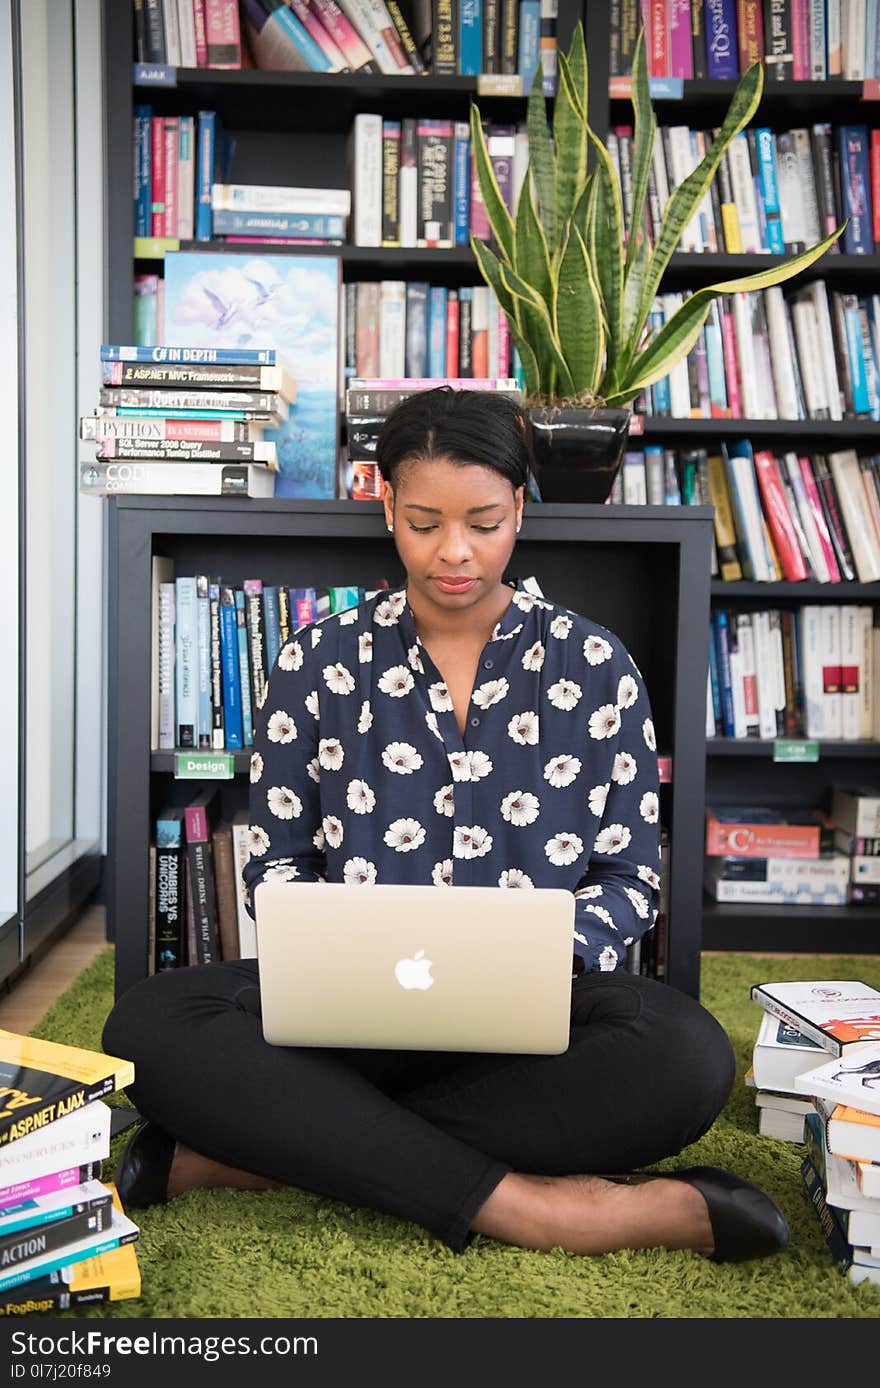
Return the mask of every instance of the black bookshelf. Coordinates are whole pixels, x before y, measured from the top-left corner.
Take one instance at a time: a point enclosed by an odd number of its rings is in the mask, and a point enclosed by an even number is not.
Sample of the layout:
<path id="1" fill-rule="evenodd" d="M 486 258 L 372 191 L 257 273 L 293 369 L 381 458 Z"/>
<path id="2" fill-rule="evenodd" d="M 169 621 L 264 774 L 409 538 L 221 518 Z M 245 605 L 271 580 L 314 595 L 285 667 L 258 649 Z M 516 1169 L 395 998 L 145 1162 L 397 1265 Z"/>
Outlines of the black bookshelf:
<path id="1" fill-rule="evenodd" d="M 736 739 L 715 737 L 707 739 L 706 747 L 707 757 L 729 757 L 772 758 L 776 745 L 775 741 L 747 738 Z M 818 754 L 820 759 L 833 758 L 849 758 L 859 760 L 877 760 L 880 756 L 880 741 L 846 741 L 830 740 L 818 742 Z M 795 743 L 807 739 L 794 739 Z"/>
<path id="2" fill-rule="evenodd" d="M 774 906 L 719 904 L 707 897 L 704 904 L 702 945 L 704 950 L 800 953 L 870 954 L 880 953 L 880 911 L 872 907 Z"/>
<path id="3" fill-rule="evenodd" d="M 849 419 L 842 421 L 763 419 L 722 419 L 677 418 L 660 416 L 641 416 L 638 432 L 647 439 L 685 440 L 689 443 L 704 440 L 722 440 L 728 437 L 745 437 L 785 443 L 801 441 L 809 448 L 826 442 L 835 448 L 876 442 L 879 424 L 872 419 Z M 637 430 L 633 429 L 631 437 L 637 437 Z"/>

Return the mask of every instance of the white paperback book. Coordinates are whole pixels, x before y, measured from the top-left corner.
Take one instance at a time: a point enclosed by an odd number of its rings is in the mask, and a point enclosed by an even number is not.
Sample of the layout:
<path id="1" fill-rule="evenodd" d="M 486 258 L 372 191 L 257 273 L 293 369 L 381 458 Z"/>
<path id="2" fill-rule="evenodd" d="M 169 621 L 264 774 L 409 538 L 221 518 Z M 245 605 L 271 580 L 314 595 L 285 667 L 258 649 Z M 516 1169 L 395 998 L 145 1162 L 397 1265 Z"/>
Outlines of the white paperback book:
<path id="1" fill-rule="evenodd" d="M 795 1087 L 800 1092 L 821 1097 L 863 1112 L 880 1116 L 880 1044 L 860 1043 L 857 1047 L 832 1061 L 818 1067 L 807 1069 L 795 1078 Z M 880 1018 L 876 1033 L 880 1037 Z"/>
<path id="2" fill-rule="evenodd" d="M 795 1093 L 794 1077 L 825 1056 L 822 1048 L 805 1036 L 789 1023 L 766 1011 L 761 1019 L 758 1035 L 754 1045 L 752 1062 L 757 1088 Z"/>
<path id="3" fill-rule="evenodd" d="M 864 982 L 853 980 L 801 980 L 755 984 L 750 991 L 751 998 L 767 1011 L 787 1021 L 834 1056 L 854 1053 L 864 1046 L 876 1051 L 880 1060 L 880 1047 L 873 1044 L 880 1041 L 880 992 Z M 840 1101 L 859 1107 L 851 1098 Z"/>
<path id="4" fill-rule="evenodd" d="M 111 1108 L 98 1099 L 81 1108 L 0 1148 L 0 1188 L 27 1180 L 35 1180 L 66 1168 L 103 1160 L 110 1155 Z"/>

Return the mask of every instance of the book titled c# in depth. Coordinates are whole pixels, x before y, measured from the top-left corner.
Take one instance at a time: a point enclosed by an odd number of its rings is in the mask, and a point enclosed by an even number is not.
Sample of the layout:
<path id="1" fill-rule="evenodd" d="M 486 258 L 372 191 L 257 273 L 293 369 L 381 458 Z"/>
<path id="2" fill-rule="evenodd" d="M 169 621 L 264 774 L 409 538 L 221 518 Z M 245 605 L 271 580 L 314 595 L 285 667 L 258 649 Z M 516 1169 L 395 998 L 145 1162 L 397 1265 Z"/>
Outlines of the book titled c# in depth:
<path id="1" fill-rule="evenodd" d="M 5 1146 L 133 1082 L 134 1066 L 130 1061 L 96 1052 L 0 1030 L 0 1146 Z"/>
<path id="2" fill-rule="evenodd" d="M 759 984 L 751 987 L 750 995 L 762 1008 L 785 1021 L 834 1056 L 840 1057 L 867 1043 L 880 1043 L 880 993 L 869 985 L 856 981 L 823 980 Z"/>

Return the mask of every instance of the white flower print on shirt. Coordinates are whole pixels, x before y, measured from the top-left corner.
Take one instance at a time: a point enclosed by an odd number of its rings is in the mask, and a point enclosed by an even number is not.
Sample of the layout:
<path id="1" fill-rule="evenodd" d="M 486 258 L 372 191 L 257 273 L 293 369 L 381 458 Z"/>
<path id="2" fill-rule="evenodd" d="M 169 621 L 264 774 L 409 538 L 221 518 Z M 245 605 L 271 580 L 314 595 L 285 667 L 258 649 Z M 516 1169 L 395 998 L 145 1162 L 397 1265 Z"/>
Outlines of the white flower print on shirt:
<path id="1" fill-rule="evenodd" d="M 597 635 L 592 635 L 586 639 L 583 645 L 583 654 L 588 663 L 592 666 L 598 665 L 610 659 L 613 653 L 610 643 Z"/>
<path id="2" fill-rule="evenodd" d="M 309 776 L 315 783 L 320 783 L 320 765 L 317 757 L 310 760 L 307 765 L 306 769 Z"/>
<path id="3" fill-rule="evenodd" d="M 389 627 L 398 624 L 398 615 L 389 599 L 387 599 L 377 604 L 374 610 L 373 620 L 379 625 L 383 627 Z"/>
<path id="4" fill-rule="evenodd" d="M 388 744 L 382 752 L 382 760 L 387 769 L 394 773 L 404 775 L 412 774 L 423 766 L 423 759 L 420 753 L 410 743 L 395 741 Z"/>
<path id="5" fill-rule="evenodd" d="M 435 794 L 433 800 L 435 811 L 439 814 L 445 817 L 452 817 L 454 814 L 454 794 L 453 785 L 449 784 L 440 788 Z"/>
<path id="6" fill-rule="evenodd" d="M 562 640 L 567 639 L 573 626 L 572 618 L 564 615 L 559 615 L 551 622 L 550 631 L 553 637 Z"/>
<path id="7" fill-rule="evenodd" d="M 393 613 L 399 617 L 406 605 L 406 596 L 405 592 L 399 592 L 395 591 L 390 593 L 386 600 Z"/>
<path id="8" fill-rule="evenodd" d="M 466 782 L 471 779 L 469 754 L 463 751 L 448 754 L 448 759 L 454 781 L 462 782 Z"/>
<path id="9" fill-rule="evenodd" d="M 507 725 L 507 733 L 513 741 L 520 745 L 536 745 L 539 737 L 539 715 L 533 711 L 526 711 L 514 716 Z"/>
<path id="10" fill-rule="evenodd" d="M 347 860 L 343 869 L 343 880 L 346 885 L 371 885 L 376 883 L 377 877 L 377 871 L 374 864 L 362 857 L 357 856 Z"/>
<path id="11" fill-rule="evenodd" d="M 522 889 L 533 888 L 534 885 L 532 879 L 522 870 L 513 868 L 503 871 L 498 880 L 499 887 L 509 889 Z"/>
<path id="12" fill-rule="evenodd" d="M 576 682 L 566 679 L 562 679 L 551 685 L 546 693 L 552 705 L 556 708 L 569 711 L 575 708 L 582 695 L 582 688 Z"/>
<path id="13" fill-rule="evenodd" d="M 619 957 L 616 950 L 610 945 L 607 945 L 601 952 L 599 956 L 599 965 L 600 971 L 614 971 L 619 961 Z"/>
<path id="14" fill-rule="evenodd" d="M 259 752 L 255 752 L 251 754 L 249 769 L 249 777 L 251 785 L 260 782 L 264 767 L 263 758 Z"/>
<path id="15" fill-rule="evenodd" d="M 639 806 L 639 810 L 642 817 L 647 823 L 652 824 L 657 823 L 659 816 L 659 802 L 657 794 L 652 791 L 648 791 L 642 796 Z"/>
<path id="16" fill-rule="evenodd" d="M 269 789 L 267 793 L 267 804 L 271 813 L 281 819 L 299 818 L 302 812 L 302 802 L 295 792 L 284 786 L 276 786 Z"/>
<path id="17" fill-rule="evenodd" d="M 619 712 L 615 705 L 610 703 L 601 706 L 591 714 L 589 722 L 589 733 L 592 738 L 600 740 L 613 736 L 619 731 L 621 724 Z"/>
<path id="18" fill-rule="evenodd" d="M 656 737 L 653 723 L 650 718 L 646 718 L 642 725 L 642 729 L 645 742 L 650 750 L 656 751 Z"/>
<path id="19" fill-rule="evenodd" d="M 369 702 L 363 701 L 357 725 L 357 730 L 359 734 L 366 734 L 372 725 L 373 718 Z"/>
<path id="20" fill-rule="evenodd" d="M 294 719 L 283 710 L 279 710 L 272 714 L 268 722 L 267 735 L 271 742 L 282 744 L 286 744 L 295 740 L 298 735 Z"/>
<path id="21" fill-rule="evenodd" d="M 609 911 L 604 907 L 587 904 L 583 907 L 583 911 L 591 913 L 601 920 L 608 926 L 616 931 L 617 928 Z"/>
<path id="22" fill-rule="evenodd" d="M 429 700 L 434 711 L 439 712 L 452 711 L 453 703 L 445 682 L 434 682 L 428 689 Z"/>
<path id="23" fill-rule="evenodd" d="M 525 653 L 522 658 L 522 665 L 525 670 L 530 671 L 540 671 L 543 667 L 545 656 L 545 647 L 540 641 L 536 641 Z"/>
<path id="24" fill-rule="evenodd" d="M 478 707 L 485 710 L 504 699 L 509 691 L 509 684 L 506 678 L 502 678 L 486 682 L 473 691 L 472 700 Z"/>
<path id="25" fill-rule="evenodd" d="M 617 823 L 604 827 L 597 836 L 594 844 L 593 851 L 600 854 L 613 855 L 618 853 L 628 846 L 631 840 L 631 832 L 629 828 L 622 824 Z"/>
<path id="26" fill-rule="evenodd" d="M 263 879 L 265 881 L 277 880 L 284 881 L 291 881 L 296 880 L 299 876 L 299 870 L 294 866 L 287 866 L 280 863 L 267 867 Z"/>
<path id="27" fill-rule="evenodd" d="M 372 632 L 369 631 L 359 634 L 358 643 L 359 663 L 370 663 L 372 660 L 373 648 L 373 637 Z"/>
<path id="28" fill-rule="evenodd" d="M 314 651 L 322 636 L 322 628 L 318 625 L 313 627 L 311 634 L 311 646 Z"/>
<path id="29" fill-rule="evenodd" d="M 406 695 L 414 688 L 414 682 L 412 674 L 403 664 L 388 668 L 379 679 L 378 686 L 381 691 L 390 697 L 398 698 Z"/>
<path id="30" fill-rule="evenodd" d="M 248 837 L 248 844 L 249 852 L 252 857 L 263 857 L 271 846 L 271 842 L 267 833 L 261 826 L 249 826 Z"/>
<path id="31" fill-rule="evenodd" d="M 326 844 L 325 843 L 325 837 L 323 828 L 319 827 L 313 836 L 312 843 L 319 852 L 324 852 Z"/>
<path id="32" fill-rule="evenodd" d="M 493 769 L 493 763 L 487 754 L 478 750 L 468 752 L 468 760 L 471 781 L 477 781 L 489 775 Z"/>
<path id="33" fill-rule="evenodd" d="M 344 761 L 344 750 L 338 739 L 320 739 L 318 750 L 318 758 L 320 766 L 326 770 L 339 771 Z"/>
<path id="34" fill-rule="evenodd" d="M 342 663 L 338 663 L 324 667 L 322 672 L 326 684 L 331 693 L 338 695 L 347 695 L 355 689 L 355 680 L 347 668 Z"/>
<path id="35" fill-rule="evenodd" d="M 325 843 L 334 849 L 338 849 L 342 843 L 344 835 L 344 828 L 342 823 L 336 816 L 328 815 L 322 819 L 322 827 L 325 838 Z"/>
<path id="36" fill-rule="evenodd" d="M 573 783 L 581 769 L 581 761 L 575 756 L 568 754 L 560 754 L 547 762 L 544 768 L 544 777 L 552 787 L 559 788 L 567 787 Z"/>
<path id="37" fill-rule="evenodd" d="M 346 626 L 354 624 L 357 620 L 358 616 L 357 606 L 345 610 L 338 616 L 338 624 L 341 626 Z"/>
<path id="38" fill-rule="evenodd" d="M 432 871 L 432 881 L 435 886 L 452 886 L 453 878 L 453 864 L 452 859 L 448 858 L 434 864 Z"/>
<path id="39" fill-rule="evenodd" d="M 349 809 L 353 812 L 360 815 L 371 813 L 375 807 L 376 800 L 375 793 L 365 781 L 360 779 L 353 779 L 348 785 L 346 795 L 346 802 Z"/>
<path id="40" fill-rule="evenodd" d="M 517 790 L 509 793 L 501 802 L 501 813 L 504 820 L 517 827 L 525 827 L 535 822 L 540 812 L 540 803 L 538 797 L 529 792 Z"/>
<path id="41" fill-rule="evenodd" d="M 319 698 L 317 690 L 313 690 L 305 698 L 304 703 L 307 711 L 317 720 L 319 717 Z"/>
<path id="42" fill-rule="evenodd" d="M 590 811 L 600 819 L 604 813 L 607 798 L 610 788 L 610 782 L 591 788 L 588 800 Z"/>
<path id="43" fill-rule="evenodd" d="M 531 612 L 537 600 L 534 594 L 526 592 L 515 591 L 511 600 L 522 612 L 527 613 Z"/>
<path id="44" fill-rule="evenodd" d="M 384 835 L 384 842 L 390 847 L 399 852 L 405 852 L 417 849 L 425 840 L 426 832 L 423 826 L 416 820 L 412 818 L 400 818 L 390 824 Z"/>
<path id="45" fill-rule="evenodd" d="M 622 752 L 616 754 L 610 779 L 618 784 L 623 785 L 629 784 L 635 777 L 637 773 L 637 764 L 635 759 L 630 753 Z"/>
<path id="46" fill-rule="evenodd" d="M 544 846 L 546 855 L 551 863 L 555 866 L 566 866 L 576 862 L 583 852 L 583 841 L 575 834 L 561 831 L 548 841 Z"/>
<path id="47" fill-rule="evenodd" d="M 661 884 L 659 874 L 648 865 L 639 865 L 637 869 L 637 877 L 655 890 L 659 890 Z"/>
<path id="48" fill-rule="evenodd" d="M 424 675 L 424 669 L 418 645 L 417 644 L 410 647 L 407 653 L 408 662 L 413 670 Z"/>
<path id="49" fill-rule="evenodd" d="M 646 897 L 635 888 L 625 887 L 625 893 L 632 903 L 638 916 L 642 919 L 647 919 L 649 911 L 649 903 Z"/>
<path id="50" fill-rule="evenodd" d="M 491 851 L 493 839 L 486 829 L 478 825 L 472 826 L 455 826 L 454 833 L 453 855 L 458 858 L 469 859 L 483 857 Z"/>
<path id="51" fill-rule="evenodd" d="M 425 712 L 425 719 L 426 725 L 433 735 L 442 741 L 442 734 L 440 730 L 436 714 L 431 709 Z"/>
<path id="52" fill-rule="evenodd" d="M 590 884 L 586 886 L 575 890 L 574 895 L 576 899 L 582 898 L 585 899 L 600 898 L 603 894 L 603 890 L 601 886 L 597 884 Z"/>
<path id="53" fill-rule="evenodd" d="M 638 698 L 638 685 L 635 679 L 630 675 L 626 674 L 619 679 L 617 693 L 617 704 L 619 708 L 626 709 L 632 707 Z"/>
<path id="54" fill-rule="evenodd" d="M 298 641 L 291 641 L 282 648 L 278 658 L 278 665 L 282 670 L 290 672 L 298 671 L 302 666 L 304 658 L 302 647 Z"/>

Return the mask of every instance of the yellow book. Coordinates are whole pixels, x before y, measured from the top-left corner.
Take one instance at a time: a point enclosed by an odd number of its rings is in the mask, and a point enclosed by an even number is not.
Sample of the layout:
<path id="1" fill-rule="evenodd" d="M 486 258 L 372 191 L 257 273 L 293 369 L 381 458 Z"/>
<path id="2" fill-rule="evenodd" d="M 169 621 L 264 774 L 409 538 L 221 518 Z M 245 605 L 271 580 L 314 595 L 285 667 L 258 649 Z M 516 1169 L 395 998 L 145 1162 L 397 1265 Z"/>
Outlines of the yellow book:
<path id="1" fill-rule="evenodd" d="M 735 581 L 742 578 L 742 571 L 736 545 L 736 534 L 724 460 L 721 455 L 710 455 L 708 459 L 708 475 L 711 500 L 715 510 L 714 524 L 721 579 L 725 581 Z"/>
<path id="2" fill-rule="evenodd" d="M 41 1128 L 134 1081 L 134 1067 L 131 1061 L 76 1047 L 0 1030 L 0 1146 L 4 1146 Z"/>

